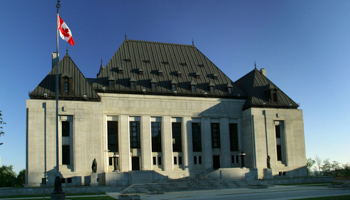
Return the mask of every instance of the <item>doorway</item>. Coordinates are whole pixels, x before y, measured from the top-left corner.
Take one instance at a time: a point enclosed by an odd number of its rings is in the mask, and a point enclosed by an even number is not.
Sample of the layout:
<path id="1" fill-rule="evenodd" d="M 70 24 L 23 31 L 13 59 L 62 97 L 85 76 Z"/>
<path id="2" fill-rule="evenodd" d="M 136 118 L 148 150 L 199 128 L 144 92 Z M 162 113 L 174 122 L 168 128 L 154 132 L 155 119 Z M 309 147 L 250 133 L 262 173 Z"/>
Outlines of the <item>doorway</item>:
<path id="1" fill-rule="evenodd" d="M 219 169 L 220 167 L 220 156 L 218 155 L 214 155 L 213 158 L 213 169 Z"/>
<path id="2" fill-rule="evenodd" d="M 132 157 L 132 171 L 136 171 L 140 170 L 140 168 L 139 157 L 135 156 L 137 157 Z"/>

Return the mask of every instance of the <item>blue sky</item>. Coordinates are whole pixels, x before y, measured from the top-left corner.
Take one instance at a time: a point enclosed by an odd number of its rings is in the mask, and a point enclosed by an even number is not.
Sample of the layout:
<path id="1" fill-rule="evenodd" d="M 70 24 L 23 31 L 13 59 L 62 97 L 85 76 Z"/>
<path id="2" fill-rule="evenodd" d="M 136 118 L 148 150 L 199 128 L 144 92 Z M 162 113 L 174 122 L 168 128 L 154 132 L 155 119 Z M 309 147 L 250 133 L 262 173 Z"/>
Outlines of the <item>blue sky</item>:
<path id="1" fill-rule="evenodd" d="M 60 39 L 60 56 L 64 55 L 68 46 L 71 57 L 86 77 L 95 78 L 102 60 L 104 65 L 108 62 L 124 40 L 125 31 L 129 39 L 184 44 L 191 44 L 193 39 L 196 47 L 234 81 L 254 69 L 254 60 L 259 68 L 266 68 L 268 78 L 303 108 L 307 159 L 316 155 L 324 159 L 328 158 L 343 163 L 350 163 L 350 157 L 346 156 L 350 149 L 350 116 L 350 107 L 347 99 L 350 98 L 349 82 L 350 66 L 350 1 L 301 0 L 285 1 L 260 0 L 256 1 L 215 0 L 154 0 L 144 1 L 130 0 L 126 1 L 108 0 L 61 0 L 60 15 L 72 31 L 75 42 L 74 48 L 64 41 Z M 0 142 L 4 143 L 0 148 L 1 165 L 13 165 L 16 173 L 25 167 L 25 118 L 26 100 L 29 94 L 51 70 L 51 53 L 56 50 L 56 0 L 13 0 L 1 2 L 0 13 L 0 83 L 1 89 L 0 108 L 7 123 L 4 127 L 5 135 L 0 137 Z"/>

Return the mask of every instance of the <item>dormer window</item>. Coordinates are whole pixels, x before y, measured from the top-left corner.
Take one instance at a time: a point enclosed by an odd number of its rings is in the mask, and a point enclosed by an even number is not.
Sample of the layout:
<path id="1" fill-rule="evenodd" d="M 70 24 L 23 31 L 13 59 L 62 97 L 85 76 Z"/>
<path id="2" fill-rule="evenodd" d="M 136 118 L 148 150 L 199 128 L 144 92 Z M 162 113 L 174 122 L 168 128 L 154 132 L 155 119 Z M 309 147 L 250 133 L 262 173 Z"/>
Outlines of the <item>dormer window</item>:
<path id="1" fill-rule="evenodd" d="M 178 70 L 177 75 L 180 79 L 182 76 L 182 72 L 180 71 L 179 72 Z"/>
<path id="2" fill-rule="evenodd" d="M 158 70 L 158 74 L 159 76 L 163 76 L 163 71 L 162 70 Z"/>
<path id="3" fill-rule="evenodd" d="M 109 81 L 109 86 L 110 88 L 114 88 L 114 81 Z"/>
<path id="4" fill-rule="evenodd" d="M 157 80 L 154 78 L 152 78 L 151 82 L 151 86 L 152 90 L 155 90 L 157 87 Z"/>
<path id="5" fill-rule="evenodd" d="M 118 68 L 118 73 L 123 74 L 123 68 L 121 67 Z"/>
<path id="6" fill-rule="evenodd" d="M 114 88 L 114 84 L 116 79 L 112 76 L 111 75 L 108 79 L 108 85 L 110 89 L 113 89 Z"/>
<path id="7" fill-rule="evenodd" d="M 192 92 L 195 92 L 196 91 L 196 87 L 197 83 L 196 82 L 192 80 L 190 84 L 190 88 Z"/>
<path id="8" fill-rule="evenodd" d="M 227 92 L 230 94 L 234 93 L 233 92 L 233 87 L 231 83 L 229 81 L 227 84 Z"/>
<path id="9" fill-rule="evenodd" d="M 73 90 L 73 81 L 72 77 L 68 74 L 67 73 L 63 73 L 60 77 L 60 84 L 59 86 L 60 90 L 60 94 L 64 96 L 73 95 L 74 91 Z"/>
<path id="10" fill-rule="evenodd" d="M 139 69 L 139 71 L 138 69 L 139 75 L 143 75 L 143 71 L 144 73 L 143 69 Z"/>
<path id="11" fill-rule="evenodd" d="M 181 63 L 180 64 L 180 65 L 185 66 L 187 66 L 187 63 L 185 62 Z"/>
<path id="12" fill-rule="evenodd" d="M 171 82 L 171 87 L 173 91 L 176 91 L 177 89 L 177 81 L 173 79 Z"/>
<path id="13" fill-rule="evenodd" d="M 64 82 L 64 88 L 63 92 L 67 94 L 69 93 L 69 80 L 66 76 L 63 80 Z"/>
<path id="14" fill-rule="evenodd" d="M 216 80 L 218 79 L 218 76 L 215 72 L 213 75 L 213 79 Z"/>
<path id="15" fill-rule="evenodd" d="M 130 88 L 132 89 L 136 89 L 136 80 L 133 76 L 130 80 Z"/>
<path id="16" fill-rule="evenodd" d="M 194 92 L 196 91 L 196 86 L 195 85 L 191 85 L 191 91 Z"/>
<path id="17" fill-rule="evenodd" d="M 212 82 L 210 82 L 209 85 L 209 91 L 213 93 L 215 90 L 215 84 Z"/>
<path id="18" fill-rule="evenodd" d="M 214 92 L 214 88 L 216 88 L 214 86 L 210 86 L 210 92 Z"/>
<path id="19" fill-rule="evenodd" d="M 175 84 L 171 84 L 172 86 L 172 90 L 175 91 L 177 90 L 177 85 Z"/>
<path id="20" fill-rule="evenodd" d="M 198 80 L 200 77 L 200 73 L 198 71 L 195 75 L 195 76 Z"/>
<path id="21" fill-rule="evenodd" d="M 270 102 L 272 102 L 277 103 L 278 101 L 278 90 L 271 84 L 270 83 L 269 88 L 270 89 L 266 90 L 266 95 L 267 93 Z"/>

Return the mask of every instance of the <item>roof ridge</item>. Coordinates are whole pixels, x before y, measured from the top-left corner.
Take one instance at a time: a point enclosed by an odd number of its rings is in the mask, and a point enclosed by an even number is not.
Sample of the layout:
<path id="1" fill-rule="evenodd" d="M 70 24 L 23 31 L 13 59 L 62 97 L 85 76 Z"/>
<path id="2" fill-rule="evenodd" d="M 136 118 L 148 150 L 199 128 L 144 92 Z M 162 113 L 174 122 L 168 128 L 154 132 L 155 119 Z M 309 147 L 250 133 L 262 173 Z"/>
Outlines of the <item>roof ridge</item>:
<path id="1" fill-rule="evenodd" d="M 174 45 L 181 46 L 196 47 L 192 45 L 180 44 L 172 43 L 158 42 L 152 41 L 136 40 L 132 40 L 128 39 L 124 41 L 129 42 L 129 41 L 134 42 L 141 42 L 148 43 L 161 44 Z"/>

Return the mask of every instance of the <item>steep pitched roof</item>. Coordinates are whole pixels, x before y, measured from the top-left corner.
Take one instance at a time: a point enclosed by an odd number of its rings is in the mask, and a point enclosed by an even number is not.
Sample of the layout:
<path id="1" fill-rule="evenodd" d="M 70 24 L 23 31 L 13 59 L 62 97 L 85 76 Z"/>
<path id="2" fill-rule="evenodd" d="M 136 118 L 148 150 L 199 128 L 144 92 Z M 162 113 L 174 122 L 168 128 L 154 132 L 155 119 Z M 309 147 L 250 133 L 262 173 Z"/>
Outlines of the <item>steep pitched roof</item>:
<path id="1" fill-rule="evenodd" d="M 59 77 L 63 76 L 66 77 L 71 78 L 72 84 L 72 92 L 68 95 L 59 95 L 59 100 L 75 100 L 100 101 L 100 98 L 91 85 L 92 80 L 88 80 L 82 73 L 67 53 L 62 60 L 58 63 L 58 67 Z M 51 71 L 41 82 L 29 95 L 31 99 L 55 99 L 56 66 Z M 47 96 L 43 95 L 46 93 Z"/>
<path id="2" fill-rule="evenodd" d="M 251 107 L 261 107 L 282 108 L 294 108 L 294 109 L 298 108 L 298 104 L 297 104 L 290 98 L 280 89 L 265 76 L 259 71 L 256 68 L 235 82 L 235 84 L 241 88 L 248 96 L 245 104 L 243 109 L 247 109 Z M 270 90 L 276 93 L 276 99 L 271 99 L 271 95 Z"/>
<path id="3" fill-rule="evenodd" d="M 177 82 L 177 95 L 188 96 L 202 96 L 226 98 L 243 98 L 245 95 L 243 91 L 203 54 L 193 45 L 182 45 L 165 43 L 151 42 L 132 40 L 125 40 L 103 70 L 102 70 L 93 86 L 96 91 L 101 92 L 126 93 L 140 93 L 147 92 L 147 94 L 170 95 L 174 95 L 174 91 L 172 90 L 171 83 Z M 115 84 L 113 84 L 113 88 L 109 88 L 108 80 L 111 76 L 116 78 Z M 158 81 L 156 90 L 152 90 L 151 85 L 151 80 L 155 78 Z M 136 89 L 130 88 L 130 80 L 133 76 L 136 80 Z M 197 83 L 196 91 L 191 91 L 190 86 L 192 79 Z M 215 86 L 215 91 L 207 95 L 211 81 Z M 228 93 L 227 84 L 232 83 L 232 93 Z M 143 69 L 143 74 L 139 73 L 139 69 Z M 123 71 L 118 71 L 118 68 L 123 68 Z M 160 70 L 163 75 L 158 75 Z M 197 79 L 196 74 L 201 74 Z"/>

